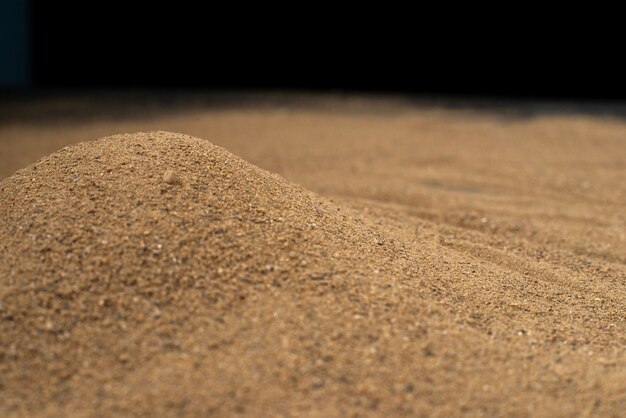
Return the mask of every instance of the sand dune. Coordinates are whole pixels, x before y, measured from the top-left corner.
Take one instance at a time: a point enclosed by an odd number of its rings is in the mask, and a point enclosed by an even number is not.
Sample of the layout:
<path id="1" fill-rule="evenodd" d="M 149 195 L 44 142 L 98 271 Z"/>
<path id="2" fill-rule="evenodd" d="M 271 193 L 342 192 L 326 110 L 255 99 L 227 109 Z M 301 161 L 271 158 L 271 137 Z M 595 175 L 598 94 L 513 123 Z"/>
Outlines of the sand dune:
<path id="1" fill-rule="evenodd" d="M 265 163 L 316 189 L 315 193 L 253 165 L 203 139 L 163 131 L 112 136 L 63 148 L 0 182 L 0 411 L 2 416 L 233 416 L 562 416 L 583 415 L 622 416 L 626 406 L 626 307 L 623 224 L 623 171 L 597 174 L 615 187 L 611 195 L 592 189 L 593 203 L 566 199 L 569 211 L 549 212 L 559 207 L 558 167 L 546 164 L 540 185 L 524 181 L 536 174 L 496 145 L 489 154 L 496 167 L 484 165 L 483 182 L 470 157 L 453 164 L 465 165 L 466 179 L 457 176 L 444 153 L 408 154 L 410 139 L 397 138 L 395 151 L 378 144 L 379 161 L 358 156 L 314 169 L 304 157 L 278 152 Z M 495 177 L 488 170 L 516 169 L 518 195 L 507 195 L 508 174 Z M 322 136 L 308 151 L 315 162 L 329 147 Z M 416 161 L 442 169 L 433 173 L 411 171 Z M 331 152 L 339 159 L 349 148 L 339 142 Z M 624 139 L 614 139 L 611 146 L 621 150 Z M 449 142 L 437 144 L 437 150 L 448 150 Z M 598 150 L 591 158 L 611 158 Z M 554 145 L 546 139 L 547 159 Z M 485 133 L 493 127 L 472 126 Z"/>

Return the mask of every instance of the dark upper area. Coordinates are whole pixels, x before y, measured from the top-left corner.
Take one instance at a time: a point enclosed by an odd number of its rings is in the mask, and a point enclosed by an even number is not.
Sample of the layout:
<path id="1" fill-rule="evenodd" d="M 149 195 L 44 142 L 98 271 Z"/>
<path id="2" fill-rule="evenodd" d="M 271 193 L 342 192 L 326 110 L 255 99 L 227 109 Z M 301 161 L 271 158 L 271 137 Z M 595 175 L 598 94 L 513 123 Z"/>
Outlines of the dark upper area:
<path id="1" fill-rule="evenodd" d="M 0 46 L 0 89 L 16 91 L 79 90 L 85 88 L 268 90 L 384 92 L 433 95 L 573 100 L 626 100 L 626 86 L 623 81 L 624 64 L 620 64 L 619 50 L 611 51 L 607 41 L 601 47 L 588 37 L 565 32 L 550 37 L 536 36 L 536 27 L 531 24 L 509 30 L 509 18 L 485 26 L 468 18 L 458 24 L 414 9 L 412 13 L 395 10 L 374 10 L 366 20 L 356 10 L 345 12 L 314 4 L 289 11 L 285 5 L 271 10 L 269 6 L 231 5 L 229 11 L 217 2 L 198 5 L 159 2 L 143 3 L 102 1 L 67 3 L 30 0 L 5 0 L 0 7 L 2 42 Z"/>

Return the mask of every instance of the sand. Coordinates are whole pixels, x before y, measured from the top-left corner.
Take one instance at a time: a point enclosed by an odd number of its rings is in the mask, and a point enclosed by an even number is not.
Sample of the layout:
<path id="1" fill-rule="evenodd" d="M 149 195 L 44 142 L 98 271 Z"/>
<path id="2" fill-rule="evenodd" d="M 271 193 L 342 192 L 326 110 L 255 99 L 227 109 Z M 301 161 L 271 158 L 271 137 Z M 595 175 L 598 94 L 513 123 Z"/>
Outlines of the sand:
<path id="1" fill-rule="evenodd" d="M 561 114 L 523 118 L 486 112 L 330 103 L 328 108 L 310 107 L 213 109 L 124 118 L 6 122 L 0 126 L 0 316 L 0 416 L 576 416 L 625 416 L 626 388 L 626 123 L 620 119 Z M 155 129 L 187 132 L 205 139 Z M 148 132 L 106 136 L 113 132 Z"/>

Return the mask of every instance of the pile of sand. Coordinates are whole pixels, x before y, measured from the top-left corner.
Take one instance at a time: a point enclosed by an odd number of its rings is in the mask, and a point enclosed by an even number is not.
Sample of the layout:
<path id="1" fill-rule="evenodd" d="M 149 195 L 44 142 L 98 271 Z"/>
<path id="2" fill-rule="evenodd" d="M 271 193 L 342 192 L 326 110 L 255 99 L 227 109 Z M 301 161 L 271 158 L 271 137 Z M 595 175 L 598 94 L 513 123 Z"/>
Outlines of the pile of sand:
<path id="1" fill-rule="evenodd" d="M 204 140 L 176 134 L 158 133 L 121 135 L 66 148 L 19 172 L 2 184 L 2 230 L 4 286 L 15 286 L 14 291 L 21 293 L 27 288 L 51 301 L 50 311 L 41 312 L 58 332 L 74 326 L 69 324 L 93 316 L 104 306 L 121 318 L 129 319 L 147 307 L 135 300 L 149 297 L 151 304 L 164 308 L 161 316 L 167 316 L 169 304 L 178 304 L 192 310 L 194 304 L 232 306 L 256 288 L 289 286 L 324 287 L 335 273 L 370 255 L 369 247 L 376 248 L 376 235 L 353 221 L 344 211 L 270 173 L 253 166 Z M 19 303 L 26 313 L 39 304 L 29 293 L 27 300 Z M 61 314 L 67 304 L 82 310 Z"/>
<path id="2" fill-rule="evenodd" d="M 537 356 L 537 347 L 551 340 L 582 332 L 592 336 L 591 325 L 573 319 L 564 327 L 556 320 L 538 328 L 532 342 L 518 323 L 516 308 L 487 308 L 495 290 L 509 288 L 507 272 L 455 258 L 440 246 L 418 247 L 368 218 L 322 198 L 254 166 L 201 139 L 164 131 L 109 137 L 68 147 L 43 159 L 0 183 L 0 382 L 2 415 L 84 416 L 95 415 L 198 416 L 243 414 L 259 416 L 312 416 L 456 414 L 508 414 L 539 409 L 545 413 L 572 413 L 577 408 L 553 404 L 553 399 L 583 390 L 562 384 L 567 377 L 605 376 L 609 386 L 603 388 L 610 412 L 620 405 L 620 369 L 606 371 L 603 364 L 579 362 L 587 354 L 569 353 L 548 345 L 549 361 Z M 489 279 L 480 286 L 444 282 L 443 276 L 466 277 L 468 272 Z M 548 371 L 557 356 L 565 362 L 560 377 Z M 442 296 L 443 287 L 457 290 L 456 297 Z M 613 309 L 610 317 L 597 319 L 600 323 L 616 320 Z M 435 262 L 438 277 L 423 260 Z M 539 301 L 535 308 L 544 309 L 550 301 Z M 546 294 L 557 292 L 537 285 Z M 504 335 L 494 344 L 494 333 Z"/>
<path id="3" fill-rule="evenodd" d="M 349 213 L 200 139 L 177 134 L 160 132 L 109 137 L 68 147 L 37 162 L 3 182 L 0 189 L 0 261 L 3 355 L 2 372 L 4 383 L 18 397 L 44 394 L 58 400 L 67 396 L 67 388 L 75 384 L 84 395 L 77 398 L 87 406 L 98 399 L 111 402 L 101 389 L 121 390 L 111 383 L 133 378 L 118 401 L 132 408 L 170 407 L 171 401 L 187 405 L 189 396 L 169 391 L 177 385 L 153 374 L 198 372 L 205 395 L 201 402 L 192 398 L 192 407 L 210 410 L 230 404 L 243 409 L 246 381 L 235 379 L 238 373 L 251 374 L 264 383 L 268 377 L 246 367 L 244 361 L 257 361 L 260 354 L 270 355 L 287 380 L 296 365 L 287 366 L 289 347 L 322 343 L 306 330 L 320 325 L 312 318 L 290 316 L 314 314 L 317 298 L 331 298 L 337 306 L 319 306 L 322 314 L 358 315 L 363 300 L 353 290 L 367 285 L 362 276 L 384 265 L 394 246 L 383 243 L 380 235 L 356 222 Z M 285 333 L 267 349 L 259 345 L 269 332 L 265 316 L 295 323 L 296 335 Z M 197 361 L 214 361 L 228 353 L 234 360 L 222 366 L 241 370 L 220 372 L 214 365 L 203 371 Z M 151 366 L 155 362 L 172 357 L 167 363 L 185 362 L 172 370 Z M 315 364 L 320 360 L 299 351 L 293 350 L 296 357 Z M 230 353 L 236 340 L 243 345 Z M 287 390 L 292 383 L 286 381 L 279 384 Z M 353 312 L 342 312 L 347 304 Z M 314 377 L 310 385 L 321 385 Z"/>

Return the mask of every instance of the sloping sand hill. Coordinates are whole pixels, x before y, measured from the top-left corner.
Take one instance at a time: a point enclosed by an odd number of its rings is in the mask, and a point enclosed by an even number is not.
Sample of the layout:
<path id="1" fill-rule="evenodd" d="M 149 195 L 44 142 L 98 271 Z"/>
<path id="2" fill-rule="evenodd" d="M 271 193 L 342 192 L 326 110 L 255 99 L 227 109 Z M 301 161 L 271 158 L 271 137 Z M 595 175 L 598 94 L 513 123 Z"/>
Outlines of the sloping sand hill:
<path id="1" fill-rule="evenodd" d="M 163 131 L 118 135 L 66 147 L 9 176 L 0 183 L 0 416 L 562 416 L 583 415 L 622 416 L 626 406 L 626 304 L 624 155 L 626 127 L 618 122 L 560 121 L 519 122 L 449 118 L 445 127 L 410 116 L 333 116 L 312 114 L 284 124 L 301 127 L 290 132 L 295 142 L 228 142 L 256 160 L 313 189 L 315 193 L 245 161 L 206 140 Z M 347 119 L 365 124 L 355 143 L 317 134 L 325 130 L 314 123 L 330 119 L 339 139 L 352 136 Z M 28 137 L 29 127 L 9 126 L 2 129 Z M 91 125 L 76 129 L 73 135 L 100 129 Z M 269 112 L 272 123 L 290 116 Z M 165 126 L 182 123 L 182 119 L 161 121 Z M 221 124 L 237 115 L 220 114 Z M 251 125 L 259 115 L 245 115 Z"/>

